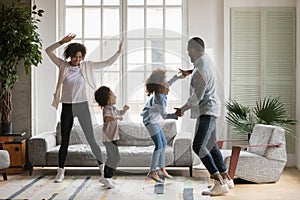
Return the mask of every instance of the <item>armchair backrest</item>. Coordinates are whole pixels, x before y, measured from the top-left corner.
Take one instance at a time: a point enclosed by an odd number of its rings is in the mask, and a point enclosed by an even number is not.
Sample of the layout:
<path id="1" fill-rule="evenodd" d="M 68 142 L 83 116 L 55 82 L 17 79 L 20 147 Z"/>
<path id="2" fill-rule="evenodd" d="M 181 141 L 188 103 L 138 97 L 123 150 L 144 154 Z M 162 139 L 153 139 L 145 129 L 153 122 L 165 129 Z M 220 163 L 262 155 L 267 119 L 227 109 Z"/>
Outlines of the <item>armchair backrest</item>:
<path id="1" fill-rule="evenodd" d="M 283 128 L 277 126 L 261 124 L 256 124 L 253 129 L 249 142 L 250 145 L 271 144 L 281 144 L 280 147 L 266 147 L 268 146 L 252 147 L 248 148 L 248 151 L 255 154 L 271 159 L 285 161 L 287 160 L 286 151 L 285 132 Z"/>

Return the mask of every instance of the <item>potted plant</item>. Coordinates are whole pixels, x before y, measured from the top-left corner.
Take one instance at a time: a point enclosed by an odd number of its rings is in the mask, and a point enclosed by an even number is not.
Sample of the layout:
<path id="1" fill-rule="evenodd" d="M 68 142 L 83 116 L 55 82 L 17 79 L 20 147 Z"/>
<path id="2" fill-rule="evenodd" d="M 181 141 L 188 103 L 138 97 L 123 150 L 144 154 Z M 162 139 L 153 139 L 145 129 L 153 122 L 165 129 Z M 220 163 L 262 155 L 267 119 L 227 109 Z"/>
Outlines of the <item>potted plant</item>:
<path id="1" fill-rule="evenodd" d="M 241 134 L 247 134 L 249 138 L 255 124 L 263 124 L 274 125 L 279 126 L 285 129 L 286 134 L 290 136 L 295 137 L 295 133 L 293 129 L 292 130 L 292 125 L 295 125 L 297 121 L 293 119 L 288 119 L 287 112 L 284 107 L 284 103 L 279 100 L 279 97 L 274 98 L 271 97 L 262 99 L 256 102 L 256 106 L 252 108 L 242 105 L 236 101 L 232 101 L 226 102 L 226 108 L 228 112 L 227 113 L 226 119 L 229 124 L 233 129 L 234 132 Z"/>
<path id="2" fill-rule="evenodd" d="M 12 90 L 15 83 L 18 79 L 17 70 L 18 72 L 18 65 L 23 66 L 27 75 L 29 75 L 31 70 L 32 65 L 35 66 L 42 62 L 42 45 L 37 26 L 44 11 L 42 10 L 37 10 L 36 4 L 32 8 L 20 4 L 20 0 L 5 1 L 0 0 L 0 77 L 0 87 L 1 91 L 0 96 L 1 128 L 1 133 L 11 133 L 11 120 L 13 107 L 12 100 Z"/>

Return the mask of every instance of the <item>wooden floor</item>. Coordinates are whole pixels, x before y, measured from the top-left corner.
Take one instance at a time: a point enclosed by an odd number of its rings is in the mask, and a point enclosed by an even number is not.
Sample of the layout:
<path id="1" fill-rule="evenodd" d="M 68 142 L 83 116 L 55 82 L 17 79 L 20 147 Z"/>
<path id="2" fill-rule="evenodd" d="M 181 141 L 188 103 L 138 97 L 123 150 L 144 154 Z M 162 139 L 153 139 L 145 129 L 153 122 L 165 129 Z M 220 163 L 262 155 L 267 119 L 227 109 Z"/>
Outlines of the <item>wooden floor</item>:
<path id="1" fill-rule="evenodd" d="M 300 170 L 293 168 L 285 168 L 285 169 L 278 182 L 269 184 L 257 184 L 243 183 L 235 184 L 235 188 L 231 190 L 226 196 L 213 197 L 214 200 L 300 200 Z"/>
<path id="2" fill-rule="evenodd" d="M 233 189 L 227 194 L 225 196 L 211 197 L 211 199 L 220 200 L 274 200 L 278 199 L 287 200 L 300 200 L 300 170 L 293 168 L 286 168 L 283 173 L 278 182 L 269 184 L 257 184 L 241 182 L 235 184 L 235 188 Z M 213 182 L 209 177 L 207 170 L 197 170 L 193 169 L 193 182 L 198 182 L 198 180 L 202 180 L 203 184 L 205 179 L 208 184 Z M 74 170 L 68 170 L 68 174 L 74 176 L 79 176 L 89 174 L 93 177 L 93 176 L 97 176 L 97 169 L 89 170 L 76 169 Z M 189 172 L 186 168 L 180 169 L 174 169 L 170 168 L 169 173 L 180 178 L 180 177 L 188 179 Z M 36 175 L 49 175 L 54 177 L 56 173 L 55 168 L 51 169 L 37 169 L 32 172 Z M 200 195 L 203 187 L 198 186 L 194 188 L 194 199 L 208 199 Z M 117 173 L 120 179 L 123 176 L 132 176 L 132 170 L 122 170 Z M 8 175 L 8 180 L 16 179 L 16 176 L 28 176 L 28 171 L 26 171 L 20 175 Z M 139 180 L 144 177 L 145 179 L 145 173 L 147 170 L 143 171 L 143 170 L 137 174 L 141 177 Z M 6 184 L 1 179 L 0 183 L 0 187 L 2 187 Z"/>

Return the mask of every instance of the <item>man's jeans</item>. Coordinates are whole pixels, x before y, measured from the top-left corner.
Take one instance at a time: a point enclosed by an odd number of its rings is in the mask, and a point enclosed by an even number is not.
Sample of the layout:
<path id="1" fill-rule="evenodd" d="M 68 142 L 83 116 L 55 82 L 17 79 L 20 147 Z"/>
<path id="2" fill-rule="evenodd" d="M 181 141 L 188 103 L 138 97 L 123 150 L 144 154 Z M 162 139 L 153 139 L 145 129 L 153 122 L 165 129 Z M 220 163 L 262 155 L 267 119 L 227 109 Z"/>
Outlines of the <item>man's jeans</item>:
<path id="1" fill-rule="evenodd" d="M 204 165 L 207 169 L 211 175 L 213 175 L 217 173 L 222 173 L 227 172 L 227 169 L 224 163 L 222 154 L 221 153 L 216 143 L 217 143 L 216 132 L 216 117 L 208 115 L 201 115 L 201 116 L 197 118 L 197 126 L 195 135 L 193 143 L 193 148 L 194 152 L 198 155 Z"/>

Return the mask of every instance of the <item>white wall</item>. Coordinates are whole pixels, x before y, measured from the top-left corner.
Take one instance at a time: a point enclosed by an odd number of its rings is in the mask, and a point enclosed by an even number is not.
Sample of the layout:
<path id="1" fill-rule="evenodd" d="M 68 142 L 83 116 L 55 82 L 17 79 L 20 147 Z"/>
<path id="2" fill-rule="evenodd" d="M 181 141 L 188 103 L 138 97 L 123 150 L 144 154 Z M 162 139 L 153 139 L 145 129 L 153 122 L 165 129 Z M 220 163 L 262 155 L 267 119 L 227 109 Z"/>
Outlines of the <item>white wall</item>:
<path id="1" fill-rule="evenodd" d="M 296 81 L 296 119 L 300 122 L 300 78 L 297 78 Z M 300 168 L 300 127 L 300 123 L 297 124 L 296 129 L 298 138 L 296 141 L 296 165 L 299 170 Z M 300 77 L 300 48 L 299 50 L 300 44 L 300 38 L 299 34 L 296 34 L 296 40 L 297 42 L 296 47 L 297 51 L 296 56 L 296 77 Z M 296 19 L 296 32 L 299 33 L 300 33 L 300 0 L 297 0 L 296 6 L 297 4 Z"/>
<path id="2" fill-rule="evenodd" d="M 56 79 L 56 67 L 50 60 L 46 54 L 44 50 L 47 46 L 56 41 L 56 4 L 56 0 L 47 1 L 43 0 L 36 0 L 37 7 L 45 11 L 43 16 L 42 21 L 39 25 L 39 31 L 41 38 L 43 42 L 43 61 L 41 65 L 35 70 L 32 77 L 33 91 L 32 96 L 33 102 L 32 106 L 33 112 L 32 116 L 33 124 L 33 131 L 32 135 L 45 131 L 55 130 L 56 118 L 56 113 L 55 109 L 51 105 L 52 101 L 53 93 L 55 89 Z"/>

